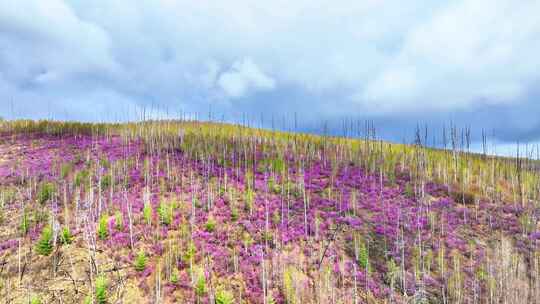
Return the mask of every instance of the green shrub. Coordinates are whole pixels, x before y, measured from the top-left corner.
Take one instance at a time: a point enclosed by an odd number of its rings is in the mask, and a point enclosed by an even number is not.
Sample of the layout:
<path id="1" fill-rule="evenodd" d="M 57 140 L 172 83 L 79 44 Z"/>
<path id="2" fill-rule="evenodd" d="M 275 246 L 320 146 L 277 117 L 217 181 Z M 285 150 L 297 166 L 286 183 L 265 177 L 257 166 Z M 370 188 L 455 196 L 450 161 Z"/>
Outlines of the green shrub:
<path id="1" fill-rule="evenodd" d="M 38 192 L 37 197 L 38 202 L 42 205 L 52 198 L 55 188 L 53 184 L 48 182 L 41 184 L 41 186 Z"/>
<path id="2" fill-rule="evenodd" d="M 95 287 L 95 293 L 96 303 L 100 304 L 104 304 L 107 303 L 107 284 L 108 284 L 106 279 L 104 276 L 100 276 L 96 278 Z"/>
<path id="3" fill-rule="evenodd" d="M 21 218 L 21 222 L 19 227 L 22 234 L 25 235 L 28 233 L 29 228 L 30 224 L 26 210 L 23 210 L 23 213 Z"/>
<path id="4" fill-rule="evenodd" d="M 295 281 L 295 275 L 297 272 L 294 268 L 293 266 L 289 266 L 284 269 L 283 274 L 283 290 L 285 301 L 285 303 L 295 304 L 300 302 L 297 301 L 297 291 Z"/>
<path id="5" fill-rule="evenodd" d="M 42 302 L 40 297 L 36 295 L 34 295 L 30 300 L 30 304 L 41 304 Z"/>
<path id="6" fill-rule="evenodd" d="M 40 239 L 37 244 L 35 249 L 37 253 L 41 255 L 46 256 L 50 255 L 53 249 L 52 242 L 52 229 L 48 226 L 46 226 L 42 231 Z"/>
<path id="7" fill-rule="evenodd" d="M 255 197 L 255 194 L 253 190 L 251 189 L 247 189 L 247 190 L 245 193 L 244 204 L 244 208 L 245 210 L 250 212 L 251 213 L 253 209 L 253 205 Z"/>
<path id="8" fill-rule="evenodd" d="M 236 303 L 233 295 L 230 291 L 224 290 L 218 290 L 217 294 L 216 292 L 215 303 L 218 304 L 231 304 Z"/>
<path id="9" fill-rule="evenodd" d="M 277 226 L 278 225 L 280 224 L 281 220 L 281 216 L 279 211 L 277 210 L 273 212 L 272 217 L 272 223 Z"/>
<path id="10" fill-rule="evenodd" d="M 134 267 L 136 271 L 141 272 L 145 270 L 146 269 L 147 259 L 145 252 L 142 249 L 137 255 L 134 262 Z"/>
<path id="11" fill-rule="evenodd" d="M 165 202 L 161 202 L 159 206 L 157 211 L 159 216 L 160 223 L 164 225 L 170 225 L 172 221 L 173 214 L 172 209 L 170 204 Z"/>
<path id="12" fill-rule="evenodd" d="M 384 277 L 387 283 L 392 286 L 396 281 L 397 278 L 399 274 L 399 268 L 395 262 L 394 259 L 390 259 L 390 260 L 386 262 L 387 271 Z"/>
<path id="13" fill-rule="evenodd" d="M 205 230 L 210 233 L 215 231 L 216 223 L 216 222 L 212 216 L 208 217 L 207 222 L 205 224 Z"/>
<path id="14" fill-rule="evenodd" d="M 103 240 L 107 239 L 108 235 L 108 216 L 105 214 L 103 214 L 100 219 L 98 225 L 97 233 L 99 238 Z"/>
<path id="15" fill-rule="evenodd" d="M 65 226 L 64 228 L 63 226 L 62 232 L 60 236 L 60 242 L 63 244 L 71 244 L 72 240 L 72 236 L 70 231 L 69 228 L 70 227 Z"/>
<path id="16" fill-rule="evenodd" d="M 194 206 L 199 209 L 203 206 L 204 205 L 202 205 L 200 200 L 194 197 L 193 196 L 192 201 L 193 206 Z"/>
<path id="17" fill-rule="evenodd" d="M 366 247 L 364 242 L 360 240 L 359 242 L 358 255 L 358 262 L 363 271 L 367 269 L 368 273 L 370 270 L 369 257 L 367 248 Z"/>
<path id="18" fill-rule="evenodd" d="M 405 196 L 409 198 L 414 198 L 415 194 L 412 185 L 409 183 L 407 183 L 405 187 L 404 192 Z"/>
<path id="19" fill-rule="evenodd" d="M 150 225 L 152 221 L 152 208 L 150 204 L 151 203 L 146 202 L 144 205 L 143 212 L 143 216 L 147 224 Z"/>
<path id="20" fill-rule="evenodd" d="M 178 269 L 174 268 L 171 274 L 170 282 L 173 284 L 174 284 L 178 283 L 179 279 L 179 276 Z"/>
<path id="21" fill-rule="evenodd" d="M 78 172 L 77 172 L 75 176 L 74 183 L 76 187 L 78 187 L 87 182 L 88 178 L 88 171 L 86 170 L 82 170 Z"/>
<path id="22" fill-rule="evenodd" d="M 111 179 L 112 181 L 111 175 L 107 174 L 101 178 L 101 188 L 104 189 L 105 189 L 111 186 Z"/>
<path id="23" fill-rule="evenodd" d="M 246 248 L 247 248 L 252 245 L 254 241 L 250 233 L 244 231 L 242 235 L 242 242 Z"/>
<path id="24" fill-rule="evenodd" d="M 272 242 L 274 238 L 274 235 L 272 231 L 263 231 L 262 236 L 262 240 L 268 242 Z"/>
<path id="25" fill-rule="evenodd" d="M 119 211 L 118 210 L 115 214 L 115 219 L 116 229 L 120 231 L 122 231 L 124 228 L 123 220 L 123 216 L 121 212 Z"/>
<path id="26" fill-rule="evenodd" d="M 61 165 L 60 175 L 61 179 L 65 179 L 73 169 L 73 165 L 70 163 L 65 163 Z"/>
<path id="27" fill-rule="evenodd" d="M 199 298 L 203 297 L 206 293 L 207 292 L 206 283 L 206 278 L 202 269 L 201 269 L 198 274 L 195 286 L 195 292 L 198 298 Z"/>
<path id="28" fill-rule="evenodd" d="M 196 248 L 193 242 L 190 242 L 187 249 L 186 250 L 184 254 L 184 261 L 188 262 L 188 261 L 192 260 L 195 256 L 196 252 Z"/>
<path id="29" fill-rule="evenodd" d="M 103 157 L 101 158 L 99 163 L 102 168 L 104 168 L 108 169 L 110 167 L 110 163 L 108 159 L 105 157 Z"/>
<path id="30" fill-rule="evenodd" d="M 237 208 L 235 206 L 231 206 L 231 220 L 234 221 L 238 220 L 239 216 L 239 212 Z"/>

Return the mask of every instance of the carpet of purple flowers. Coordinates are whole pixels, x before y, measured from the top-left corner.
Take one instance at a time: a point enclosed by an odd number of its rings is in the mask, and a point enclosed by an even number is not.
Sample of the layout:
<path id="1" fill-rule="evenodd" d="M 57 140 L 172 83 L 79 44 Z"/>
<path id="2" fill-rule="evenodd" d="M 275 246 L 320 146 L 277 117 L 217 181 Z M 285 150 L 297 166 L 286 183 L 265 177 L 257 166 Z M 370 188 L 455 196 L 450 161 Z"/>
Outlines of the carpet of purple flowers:
<path id="1" fill-rule="evenodd" d="M 186 122 L 109 126 L 89 132 L 73 131 L 66 125 L 53 132 L 32 127 L 30 132 L 4 125 L 0 138 L 0 295 L 5 303 L 19 303 L 33 297 L 47 303 L 434 303 L 538 303 L 540 296 L 540 211 L 533 174 L 512 169 L 514 162 L 445 151 L 433 151 L 417 146 L 391 146 L 378 142 L 338 139 L 255 130 L 232 126 Z M 43 244 L 52 248 L 51 254 L 42 254 Z M 43 228 L 52 228 L 52 236 L 44 237 Z"/>

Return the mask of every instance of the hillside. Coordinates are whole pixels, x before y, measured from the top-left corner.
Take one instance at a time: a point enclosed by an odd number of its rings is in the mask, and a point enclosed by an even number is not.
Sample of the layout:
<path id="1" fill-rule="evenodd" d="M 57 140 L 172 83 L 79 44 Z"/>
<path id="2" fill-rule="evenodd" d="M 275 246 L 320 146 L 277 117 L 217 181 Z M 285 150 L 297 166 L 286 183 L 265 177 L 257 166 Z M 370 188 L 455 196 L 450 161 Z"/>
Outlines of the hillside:
<path id="1" fill-rule="evenodd" d="M 224 124 L 183 121 L 169 121 L 121 124 L 89 124 L 40 121 L 0 122 L 0 297 L 3 303 L 423 303 L 540 303 L 540 179 L 529 159 L 500 158 L 449 150 L 435 150 L 416 145 L 391 144 L 368 138 L 363 140 L 268 131 Z"/>

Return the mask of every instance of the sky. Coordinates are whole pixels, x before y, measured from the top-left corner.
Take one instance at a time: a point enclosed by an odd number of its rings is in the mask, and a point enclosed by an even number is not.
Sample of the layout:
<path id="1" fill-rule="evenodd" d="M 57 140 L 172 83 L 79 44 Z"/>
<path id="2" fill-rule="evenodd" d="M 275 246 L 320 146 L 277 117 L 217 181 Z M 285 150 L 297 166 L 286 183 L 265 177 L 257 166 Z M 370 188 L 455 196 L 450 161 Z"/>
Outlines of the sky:
<path id="1" fill-rule="evenodd" d="M 417 125 L 429 127 L 430 137 L 440 137 L 443 126 L 470 127 L 477 144 L 482 130 L 501 145 L 540 142 L 540 0 L 491 0 L 415 1 L 350 0 L 196 1 L 162 1 L 0 0 L 0 116 L 7 118 L 44 118 L 95 121 L 130 120 L 141 118 L 141 113 L 151 117 L 176 117 L 180 114 L 238 122 L 244 119 L 268 127 L 270 123 L 290 129 L 296 115 L 296 130 L 320 132 L 325 124 L 335 133 L 341 132 L 343 121 L 373 121 L 380 137 L 395 141 L 410 141 Z"/>

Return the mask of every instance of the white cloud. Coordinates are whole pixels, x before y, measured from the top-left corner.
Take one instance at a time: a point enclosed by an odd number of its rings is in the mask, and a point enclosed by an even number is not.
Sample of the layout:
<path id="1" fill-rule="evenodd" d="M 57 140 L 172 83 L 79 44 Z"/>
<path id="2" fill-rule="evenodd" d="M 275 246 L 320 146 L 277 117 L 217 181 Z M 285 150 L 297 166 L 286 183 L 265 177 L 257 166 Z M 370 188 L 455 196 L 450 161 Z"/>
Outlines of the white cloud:
<path id="1" fill-rule="evenodd" d="M 490 106 L 512 105 L 526 108 L 524 99 L 540 80 L 540 19 L 536 16 L 540 8 L 540 1 L 528 0 L 519 1 L 503 0 L 410 1 L 405 5 L 397 5 L 395 1 L 368 0 L 362 1 L 297 0 L 253 1 L 233 0 L 224 2 L 204 0 L 129 1 L 117 0 L 78 1 L 74 0 L 29 0 L 25 1 L 0 1 L 0 94 L 0 115 L 7 116 L 5 102 L 13 98 L 20 112 L 46 113 L 47 104 L 80 113 L 94 104 L 109 104 L 109 112 L 121 111 L 124 104 L 148 105 L 157 103 L 178 110 L 207 112 L 209 104 L 231 112 L 242 112 L 248 107 L 255 112 L 262 99 L 285 92 L 295 92 L 294 96 L 283 96 L 274 102 L 276 112 L 286 113 L 293 105 L 298 109 L 307 109 L 321 120 L 342 115 L 378 115 L 385 117 L 464 111 Z M 241 97 L 241 102 L 227 102 Z M 115 104 L 114 98 L 125 100 Z M 32 104 L 32 97 L 41 100 Z"/>
<path id="2" fill-rule="evenodd" d="M 387 113 L 391 111 L 444 111 L 468 108 L 485 104 L 498 104 L 519 103 L 521 99 L 539 77 L 540 57 L 536 54 L 540 53 L 540 20 L 535 16 L 540 10 L 540 1 L 482 0 L 478 1 L 455 1 L 437 12 L 424 22 L 410 29 L 404 37 L 403 45 L 399 53 L 379 70 L 365 88 L 360 90 L 354 98 L 374 112 Z M 375 108 L 369 106 L 374 104 L 384 106 Z"/>
<path id="3" fill-rule="evenodd" d="M 228 71 L 221 74 L 216 82 L 222 90 L 230 97 L 235 98 L 242 97 L 250 92 L 271 90 L 275 88 L 275 80 L 261 71 L 261 70 L 251 59 L 247 58 L 240 61 L 236 61 Z"/>
<path id="4" fill-rule="evenodd" d="M 0 6 L 0 27 L 3 33 L 0 39 L 0 64 L 9 65 L 10 69 L 3 71 L 18 81 L 32 81 L 36 71 L 55 74 L 54 80 L 63 80 L 75 73 L 89 73 L 94 72 L 111 73 L 117 68 L 111 55 L 110 48 L 112 44 L 107 33 L 97 23 L 87 22 L 79 18 L 76 13 L 66 2 L 59 0 L 30 0 L 13 3 L 3 2 Z M 37 75 L 40 81 L 47 80 Z"/>

